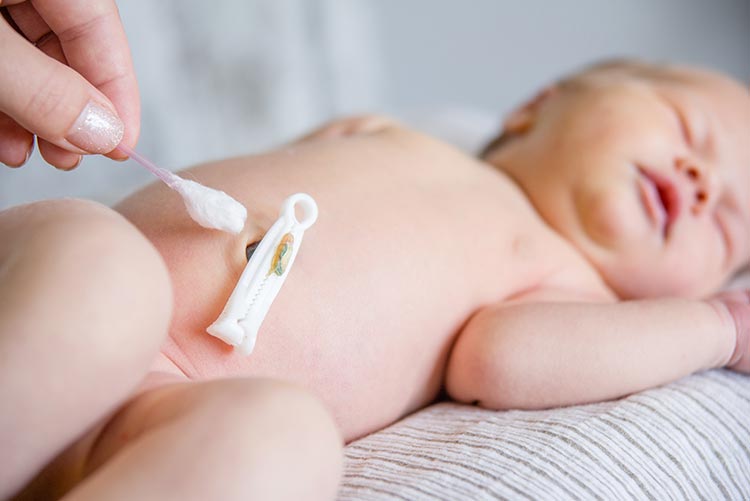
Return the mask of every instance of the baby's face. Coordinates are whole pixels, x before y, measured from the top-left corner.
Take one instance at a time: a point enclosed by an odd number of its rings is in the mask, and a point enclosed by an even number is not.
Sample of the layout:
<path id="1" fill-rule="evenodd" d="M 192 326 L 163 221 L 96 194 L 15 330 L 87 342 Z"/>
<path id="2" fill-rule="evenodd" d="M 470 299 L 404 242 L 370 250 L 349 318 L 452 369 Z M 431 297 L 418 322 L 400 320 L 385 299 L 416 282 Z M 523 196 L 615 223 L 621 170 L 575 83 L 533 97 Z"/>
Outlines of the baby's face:
<path id="1" fill-rule="evenodd" d="M 724 76 L 680 67 L 667 70 L 648 69 L 639 71 L 599 70 L 583 76 L 577 83 L 565 85 L 534 107 L 518 125 L 518 137 L 486 158 L 518 181 L 543 218 L 584 253 L 620 297 L 645 297 L 659 295 L 703 295 L 713 290 L 750 259 L 750 93 L 746 87 Z"/>

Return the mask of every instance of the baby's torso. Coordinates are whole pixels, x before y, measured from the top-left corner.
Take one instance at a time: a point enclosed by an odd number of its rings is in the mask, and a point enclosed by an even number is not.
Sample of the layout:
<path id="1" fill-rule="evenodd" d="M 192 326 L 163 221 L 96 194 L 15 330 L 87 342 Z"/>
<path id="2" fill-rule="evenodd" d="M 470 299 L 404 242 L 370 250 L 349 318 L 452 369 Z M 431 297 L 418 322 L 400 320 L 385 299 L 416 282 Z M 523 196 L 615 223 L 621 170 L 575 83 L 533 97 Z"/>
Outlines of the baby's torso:
<path id="1" fill-rule="evenodd" d="M 571 276 L 591 274 L 584 261 L 541 222 L 520 191 L 504 175 L 446 145 L 416 133 L 395 128 L 374 134 L 296 144 L 266 155 L 231 160 L 192 169 L 187 176 L 226 191 L 248 206 L 248 231 L 239 238 L 199 229 L 181 211 L 177 197 L 154 186 L 124 202 L 120 209 L 142 228 L 164 255 L 175 284 L 175 314 L 169 342 L 163 352 L 191 377 L 260 376 L 292 380 L 312 389 L 328 402 L 348 436 L 356 436 L 385 424 L 433 400 L 439 390 L 448 353 L 463 324 L 479 307 L 523 292 L 563 270 Z M 282 200 L 296 191 L 312 194 L 320 209 L 317 223 L 306 232 L 297 260 L 260 330 L 255 350 L 249 358 L 235 355 L 229 347 L 205 333 L 205 328 L 217 317 L 245 264 L 244 246 L 259 239 L 276 218 Z M 159 222 L 152 216 L 157 209 L 174 215 Z"/>

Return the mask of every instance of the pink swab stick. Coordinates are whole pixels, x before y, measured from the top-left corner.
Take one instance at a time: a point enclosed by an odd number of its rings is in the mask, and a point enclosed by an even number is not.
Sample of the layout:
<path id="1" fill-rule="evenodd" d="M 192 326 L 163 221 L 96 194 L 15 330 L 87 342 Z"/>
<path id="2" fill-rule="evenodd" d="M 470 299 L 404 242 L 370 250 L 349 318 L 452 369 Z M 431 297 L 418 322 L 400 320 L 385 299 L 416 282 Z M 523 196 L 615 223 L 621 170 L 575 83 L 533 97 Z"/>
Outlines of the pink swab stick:
<path id="1" fill-rule="evenodd" d="M 139 164 L 144 167 L 170 187 L 170 188 L 175 189 L 174 185 L 175 183 L 174 178 L 175 176 L 172 172 L 157 166 L 151 161 L 134 150 L 122 144 L 116 147 L 116 150 L 126 155 L 131 159 L 135 161 Z"/>

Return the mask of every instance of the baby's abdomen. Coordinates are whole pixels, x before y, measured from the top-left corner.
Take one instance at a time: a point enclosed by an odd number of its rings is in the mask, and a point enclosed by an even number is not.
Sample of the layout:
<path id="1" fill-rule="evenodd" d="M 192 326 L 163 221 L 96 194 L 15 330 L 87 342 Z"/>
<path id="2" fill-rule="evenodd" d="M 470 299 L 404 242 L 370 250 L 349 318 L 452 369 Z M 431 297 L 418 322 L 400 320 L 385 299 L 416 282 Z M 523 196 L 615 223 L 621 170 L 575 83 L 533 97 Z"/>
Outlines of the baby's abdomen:
<path id="1" fill-rule="evenodd" d="M 172 342 L 165 347 L 166 355 L 194 379 L 234 376 L 266 377 L 295 382 L 319 395 L 329 406 L 348 440 L 382 427 L 432 401 L 440 389 L 446 359 L 455 334 L 472 309 L 473 296 L 435 273 L 429 259 L 420 260 L 417 256 L 380 265 L 378 246 L 366 246 L 357 238 L 349 239 L 349 243 L 359 244 L 349 252 L 340 245 L 340 253 L 330 253 L 330 226 L 323 221 L 307 232 L 296 262 L 260 330 L 254 352 L 248 357 L 237 354 L 229 347 L 201 330 L 200 325 L 207 325 L 214 319 L 202 318 L 185 329 L 172 328 Z"/>
<path id="2" fill-rule="evenodd" d="M 497 177 L 460 153 L 413 135 L 390 132 L 376 136 L 304 145 L 262 156 L 233 160 L 191 170 L 190 177 L 234 195 L 249 208 L 251 235 L 234 238 L 196 228 L 172 196 L 172 221 L 157 221 L 143 207 L 152 204 L 164 215 L 169 194 L 157 188 L 141 193 L 121 208 L 149 236 L 165 257 L 174 282 L 175 313 L 165 354 L 191 378 L 242 377 L 270 377 L 295 382 L 315 392 L 328 404 L 348 440 L 369 433 L 434 400 L 440 388 L 448 352 L 460 327 L 479 306 L 503 294 L 503 288 L 513 288 L 502 268 L 510 239 L 502 219 L 488 216 L 501 213 L 515 195 L 504 189 Z M 318 222 L 306 232 L 297 260 L 260 330 L 255 351 L 245 358 L 205 332 L 222 308 L 244 266 L 244 246 L 270 227 L 284 198 L 299 190 L 314 196 L 320 209 Z"/>

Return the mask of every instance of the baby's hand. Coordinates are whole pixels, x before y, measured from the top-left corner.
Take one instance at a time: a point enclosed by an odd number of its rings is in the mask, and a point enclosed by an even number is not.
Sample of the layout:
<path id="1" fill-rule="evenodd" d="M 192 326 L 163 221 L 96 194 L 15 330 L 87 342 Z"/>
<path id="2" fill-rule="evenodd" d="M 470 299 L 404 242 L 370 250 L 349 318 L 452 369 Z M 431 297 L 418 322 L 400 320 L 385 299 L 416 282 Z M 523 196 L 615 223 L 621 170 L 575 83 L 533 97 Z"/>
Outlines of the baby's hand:
<path id="1" fill-rule="evenodd" d="M 741 372 L 750 373 L 750 289 L 740 289 L 723 292 L 714 296 L 713 300 L 725 307 L 734 321 L 736 329 L 736 336 L 735 349 L 726 366 L 731 369 Z"/>
<path id="2" fill-rule="evenodd" d="M 396 121 L 388 117 L 375 114 L 366 114 L 340 118 L 332 121 L 322 126 L 310 133 L 300 139 L 302 142 L 311 140 L 340 138 L 377 133 L 396 125 Z"/>

